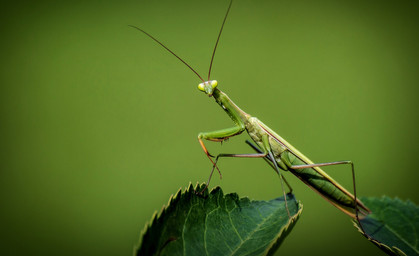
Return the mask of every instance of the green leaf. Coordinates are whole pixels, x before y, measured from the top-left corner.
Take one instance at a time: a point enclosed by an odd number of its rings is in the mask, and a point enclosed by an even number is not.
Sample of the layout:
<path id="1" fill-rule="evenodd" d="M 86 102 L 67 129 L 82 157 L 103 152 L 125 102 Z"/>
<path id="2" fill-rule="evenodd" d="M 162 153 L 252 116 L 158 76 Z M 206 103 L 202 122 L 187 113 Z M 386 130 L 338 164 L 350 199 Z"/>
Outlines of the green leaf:
<path id="1" fill-rule="evenodd" d="M 202 195 L 196 195 L 195 191 L 200 191 L 204 188 L 203 184 L 194 188 L 191 183 L 185 192 L 179 190 L 176 195 L 171 197 L 167 206 L 163 208 L 159 215 L 155 213 L 150 224 L 146 226 L 140 239 L 140 244 L 136 251 L 136 255 L 262 255 L 273 254 L 294 226 L 302 211 L 302 204 L 297 202 L 292 194 L 287 195 L 287 203 L 291 218 L 288 215 L 283 197 L 267 201 L 254 201 L 247 198 L 239 198 L 236 193 L 224 195 L 220 187 L 216 187 L 209 193 L 207 189 Z"/>
<path id="2" fill-rule="evenodd" d="M 367 207 L 373 212 L 360 221 L 363 229 L 363 232 L 358 223 L 354 222 L 359 231 L 365 235 L 368 239 L 385 252 L 390 255 L 419 255 L 419 207 L 410 201 L 404 202 L 397 198 L 393 199 L 384 196 L 380 198 L 370 197 L 365 197 L 361 198 Z"/>

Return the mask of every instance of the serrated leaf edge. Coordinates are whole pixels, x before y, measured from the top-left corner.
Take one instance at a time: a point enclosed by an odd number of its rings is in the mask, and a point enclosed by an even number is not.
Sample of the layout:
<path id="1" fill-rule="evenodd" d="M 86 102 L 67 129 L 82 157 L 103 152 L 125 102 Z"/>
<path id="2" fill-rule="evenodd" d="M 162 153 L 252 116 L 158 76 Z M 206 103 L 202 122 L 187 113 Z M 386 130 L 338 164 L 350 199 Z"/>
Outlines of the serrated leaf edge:
<path id="1" fill-rule="evenodd" d="M 384 249 L 393 253 L 396 255 L 400 255 L 407 256 L 402 250 L 395 246 L 393 246 L 391 247 L 383 243 L 382 243 L 375 239 L 369 236 L 364 233 L 359 225 L 361 225 L 356 220 L 352 220 L 353 225 L 355 226 L 360 233 L 370 241 L 380 248 L 384 248 Z"/>
<path id="2" fill-rule="evenodd" d="M 133 250 L 133 255 L 135 256 L 138 249 L 141 246 L 143 237 L 149 228 L 160 218 L 165 214 L 168 208 L 175 200 L 179 199 L 182 194 L 192 193 L 196 192 L 198 188 L 203 187 L 206 183 L 199 184 L 201 183 L 197 182 L 194 188 L 191 181 L 188 185 L 182 193 L 182 186 L 175 194 L 171 194 L 167 204 L 162 206 L 162 207 L 159 213 L 156 209 L 153 214 L 150 220 L 144 226 L 140 234 L 140 238 L 136 245 L 134 245 Z M 273 247 L 287 230 L 293 226 L 299 218 L 302 212 L 303 208 L 303 204 L 299 200 L 297 207 L 299 208 L 298 212 L 290 218 L 287 224 L 281 229 L 276 237 L 267 247 L 263 255 L 267 255 Z M 218 185 L 210 190 L 208 193 L 208 190 L 203 191 L 204 194 L 211 194 L 215 193 L 221 189 Z M 247 196 L 245 196 L 239 199 L 244 199 L 251 200 Z"/>
<path id="3" fill-rule="evenodd" d="M 161 217 L 165 214 L 168 208 L 175 200 L 179 199 L 182 194 L 193 193 L 199 188 L 200 188 L 200 184 L 201 183 L 197 182 L 195 188 L 194 187 L 190 181 L 187 187 L 186 186 L 183 192 L 182 191 L 182 187 L 180 187 L 176 193 L 170 196 L 167 204 L 162 206 L 161 210 L 158 213 L 157 209 L 153 214 L 151 218 L 144 226 L 140 234 L 140 238 L 136 245 L 134 245 L 133 250 L 133 255 L 135 255 L 138 248 L 140 248 L 142 241 L 143 237 L 149 228 Z M 216 187 L 211 189 L 209 193 L 213 193 L 214 191 L 219 189 L 219 187 Z M 208 194 L 207 190 L 203 192 Z M 202 186 L 206 183 L 202 183 L 201 186 Z"/>
<path id="4" fill-rule="evenodd" d="M 357 220 L 352 220 L 353 225 L 354 225 L 361 234 L 374 244 L 381 249 L 384 248 L 384 250 L 390 251 L 396 255 L 402 255 L 406 256 L 406 253 L 399 248 L 395 246 L 391 247 L 383 243 L 382 243 L 375 239 L 364 233 L 360 226 L 361 224 L 356 221 Z M 388 196 L 384 195 L 382 195 L 379 199 L 380 201 L 389 200 L 393 200 L 403 204 L 410 204 L 414 206 L 417 210 L 419 210 L 419 206 L 417 205 L 412 201 L 408 199 L 405 201 L 397 197 L 392 198 Z"/>

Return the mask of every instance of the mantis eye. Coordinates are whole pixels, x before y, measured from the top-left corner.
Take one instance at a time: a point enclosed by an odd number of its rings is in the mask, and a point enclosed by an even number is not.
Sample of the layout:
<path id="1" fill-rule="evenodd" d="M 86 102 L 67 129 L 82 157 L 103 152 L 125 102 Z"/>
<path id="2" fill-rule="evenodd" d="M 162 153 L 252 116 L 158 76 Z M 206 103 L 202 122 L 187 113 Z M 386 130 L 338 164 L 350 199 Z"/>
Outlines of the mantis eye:
<path id="1" fill-rule="evenodd" d="M 218 83 L 216 80 L 213 80 L 210 82 L 212 87 L 213 88 L 217 87 Z"/>
<path id="2" fill-rule="evenodd" d="M 205 91 L 204 84 L 205 83 L 201 83 L 198 85 L 198 89 L 201 91 Z"/>

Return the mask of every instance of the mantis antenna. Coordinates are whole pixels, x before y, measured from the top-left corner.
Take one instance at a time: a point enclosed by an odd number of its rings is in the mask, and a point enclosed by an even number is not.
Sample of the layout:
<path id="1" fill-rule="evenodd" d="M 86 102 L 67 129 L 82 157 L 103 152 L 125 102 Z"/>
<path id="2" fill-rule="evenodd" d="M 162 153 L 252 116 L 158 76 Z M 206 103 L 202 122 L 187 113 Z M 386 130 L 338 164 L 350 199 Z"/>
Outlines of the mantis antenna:
<path id="1" fill-rule="evenodd" d="M 214 47 L 210 63 L 208 75 L 208 82 L 210 79 L 210 75 L 213 62 L 213 61 L 218 44 L 221 34 L 223 30 L 224 25 L 230 10 L 233 0 L 231 0 L 228 8 L 226 13 L 220 30 L 217 38 L 216 43 Z"/>
<path id="2" fill-rule="evenodd" d="M 162 43 L 151 35 L 142 29 L 138 27 L 132 25 L 128 25 L 140 31 L 152 39 L 159 44 L 168 51 L 174 56 L 178 59 L 183 63 L 199 77 L 202 81 L 203 82 L 205 82 L 203 78 L 188 64 L 181 58 L 172 51 Z"/>
<path id="3" fill-rule="evenodd" d="M 184 64 L 192 71 L 197 75 L 202 82 L 205 82 L 203 78 L 187 63 L 181 58 L 167 47 L 161 42 L 157 39 L 142 29 L 138 27 L 133 25 L 129 25 L 129 26 L 138 30 L 159 44 L 174 56 Z M 210 80 L 210 75 L 214 57 L 223 28 L 227 17 L 231 7 L 232 3 L 233 0 L 230 0 L 230 3 L 225 16 L 219 33 L 213 51 L 210 63 L 208 75 L 208 80 Z"/>

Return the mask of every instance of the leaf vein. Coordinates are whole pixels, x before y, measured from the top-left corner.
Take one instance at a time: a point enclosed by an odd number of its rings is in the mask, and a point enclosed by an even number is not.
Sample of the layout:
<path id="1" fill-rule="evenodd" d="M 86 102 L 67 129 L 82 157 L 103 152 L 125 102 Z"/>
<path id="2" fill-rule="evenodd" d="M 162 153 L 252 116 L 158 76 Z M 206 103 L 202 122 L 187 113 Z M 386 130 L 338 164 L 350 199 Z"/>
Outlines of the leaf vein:
<path id="1" fill-rule="evenodd" d="M 265 218 L 263 220 L 260 224 L 256 225 L 258 226 L 246 237 L 251 237 L 252 235 L 258 231 L 259 231 L 259 227 L 263 226 L 269 218 L 270 219 L 279 209 L 278 207 L 277 211 L 274 211 L 269 215 Z M 240 244 L 232 253 L 233 254 L 239 250 L 242 246 L 244 243 Z"/>
<path id="2" fill-rule="evenodd" d="M 205 217 L 204 224 L 205 222 L 204 231 L 204 246 L 206 254 L 207 255 L 209 255 L 207 245 L 207 241 L 206 237 L 207 233 L 207 220 L 208 216 L 214 212 L 215 211 L 219 209 L 220 209 L 219 199 L 220 195 L 218 195 L 217 200 L 217 204 L 216 202 L 217 207 L 210 211 L 205 215 Z"/>
<path id="3" fill-rule="evenodd" d="M 235 232 L 239 238 L 242 243 L 243 241 L 243 240 L 234 224 L 231 217 L 231 214 L 230 214 L 233 210 L 231 211 L 227 211 L 229 218 L 231 224 Z M 227 210 L 226 200 L 224 201 L 225 207 Z M 233 208 L 234 209 L 237 207 Z"/>
<path id="4" fill-rule="evenodd" d="M 394 234 L 395 234 L 395 236 L 405 243 L 408 246 L 412 248 L 415 252 L 419 254 L 419 250 L 413 245 L 407 241 L 397 232 L 390 227 L 390 226 L 386 224 L 385 226 Z M 399 210 L 395 210 L 398 211 L 403 217 L 403 215 Z"/>
<path id="5" fill-rule="evenodd" d="M 184 223 L 182 231 L 182 235 L 183 251 L 183 255 L 186 255 L 186 248 L 185 241 L 184 237 L 186 224 L 187 222 L 193 207 L 199 204 L 197 203 L 192 205 L 190 206 L 192 207 L 190 207 L 186 217 Z"/>

